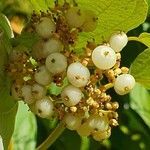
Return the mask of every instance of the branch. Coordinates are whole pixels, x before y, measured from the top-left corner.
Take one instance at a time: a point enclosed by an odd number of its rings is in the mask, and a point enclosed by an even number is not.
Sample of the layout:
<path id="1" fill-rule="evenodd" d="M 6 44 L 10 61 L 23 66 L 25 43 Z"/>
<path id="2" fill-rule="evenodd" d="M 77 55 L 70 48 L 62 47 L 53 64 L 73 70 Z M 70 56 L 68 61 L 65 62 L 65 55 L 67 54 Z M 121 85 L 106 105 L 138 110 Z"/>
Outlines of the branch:
<path id="1" fill-rule="evenodd" d="M 36 148 L 36 150 L 45 150 L 49 148 L 56 140 L 62 133 L 64 131 L 65 127 L 63 122 L 60 122 L 60 123 L 48 137 L 41 145 Z"/>
<path id="2" fill-rule="evenodd" d="M 109 83 L 105 85 L 104 84 L 104 88 L 107 90 L 113 87 L 115 85 L 113 83 Z"/>
<path id="3" fill-rule="evenodd" d="M 141 42 L 142 43 L 140 39 L 137 37 L 128 37 L 128 41 L 134 41 Z"/>

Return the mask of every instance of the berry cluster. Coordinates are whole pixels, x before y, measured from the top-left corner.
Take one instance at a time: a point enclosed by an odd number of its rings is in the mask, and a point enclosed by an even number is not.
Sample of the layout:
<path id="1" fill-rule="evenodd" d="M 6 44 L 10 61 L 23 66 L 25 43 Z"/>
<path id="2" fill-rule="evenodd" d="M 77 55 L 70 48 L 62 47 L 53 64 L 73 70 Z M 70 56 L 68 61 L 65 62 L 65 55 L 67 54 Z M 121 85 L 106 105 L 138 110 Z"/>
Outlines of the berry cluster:
<path id="1" fill-rule="evenodd" d="M 66 127 L 71 130 L 76 130 L 80 136 L 92 136 L 95 140 L 100 141 L 106 139 L 111 135 L 111 126 L 117 126 L 118 115 L 116 111 L 119 107 L 118 103 L 111 100 L 111 96 L 106 91 L 113 86 L 117 94 L 122 95 L 126 94 L 131 91 L 134 86 L 135 82 L 134 78 L 128 72 L 128 68 L 124 67 L 120 67 L 121 56 L 120 51 L 126 46 L 128 39 L 124 32 L 117 32 L 111 36 L 108 43 L 97 45 L 94 41 L 88 42 L 84 49 L 84 53 L 79 55 L 74 51 L 74 47 L 77 41 L 78 36 L 80 32 L 91 32 L 96 28 L 97 22 L 97 18 L 93 11 L 89 10 L 82 10 L 77 6 L 73 6 L 66 2 L 62 5 L 56 4 L 54 8 L 49 10 L 45 13 L 37 14 L 33 13 L 31 21 L 24 30 L 23 32 L 30 32 L 38 35 L 39 39 L 33 46 L 31 50 L 29 50 L 25 47 L 20 46 L 14 47 L 12 52 L 10 55 L 9 63 L 7 66 L 7 71 L 13 82 L 11 92 L 15 99 L 22 100 L 27 103 L 31 111 L 40 117 L 45 118 L 57 117 L 66 124 Z M 62 88 L 61 92 L 57 95 L 50 93 L 48 89 L 51 84 L 55 84 L 57 86 Z M 68 84 L 64 86 L 63 83 L 64 79 L 68 81 Z"/>

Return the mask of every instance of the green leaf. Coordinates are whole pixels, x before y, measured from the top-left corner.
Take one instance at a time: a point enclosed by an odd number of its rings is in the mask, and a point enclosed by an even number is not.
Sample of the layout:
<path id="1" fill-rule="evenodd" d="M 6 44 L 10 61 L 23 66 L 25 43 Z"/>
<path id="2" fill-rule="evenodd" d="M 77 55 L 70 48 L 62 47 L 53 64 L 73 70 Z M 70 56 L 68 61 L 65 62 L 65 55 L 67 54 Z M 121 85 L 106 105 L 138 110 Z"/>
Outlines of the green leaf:
<path id="1" fill-rule="evenodd" d="M 150 0 L 147 0 L 149 8 L 148 14 L 149 13 L 150 15 Z"/>
<path id="2" fill-rule="evenodd" d="M 39 12 L 41 9 L 41 11 L 45 11 L 48 10 L 48 9 L 52 3 L 53 2 L 55 1 L 51 0 L 53 1 L 47 0 L 38 0 L 38 3 L 37 0 L 29 0 L 32 6 L 33 10 L 36 10 L 34 11 Z"/>
<path id="3" fill-rule="evenodd" d="M 18 105 L 15 101 L 10 95 L 10 81 L 7 77 L 4 72 L 5 64 L 7 63 L 7 59 L 8 53 L 10 50 L 10 46 L 9 39 L 13 37 L 13 33 L 9 22 L 7 18 L 2 14 L 0 14 L 0 28 L 2 32 L 0 36 L 0 134 L 2 137 L 4 145 L 4 149 L 7 149 L 8 145 L 9 145 L 10 141 L 14 128 L 15 120 L 15 116 L 17 111 L 17 107 Z"/>
<path id="4" fill-rule="evenodd" d="M 30 2 L 29 2 L 26 0 L 27 1 L 21 0 L 16 0 L 12 3 L 14 4 L 9 4 L 11 5 L 10 10 L 10 12 L 16 13 L 16 11 L 20 13 L 29 14 L 33 13 L 32 12 L 32 11 L 31 7 Z M 10 5 L 6 6 L 9 7 L 9 6 Z"/>
<path id="5" fill-rule="evenodd" d="M 38 42 L 39 36 L 36 34 L 30 33 L 26 33 L 24 32 L 19 36 L 17 37 L 12 39 L 11 41 L 12 45 L 16 46 L 17 45 L 21 45 L 30 49 L 30 47 L 31 49 L 33 45 L 37 40 Z"/>
<path id="6" fill-rule="evenodd" d="M 148 47 L 150 47 L 150 33 L 145 33 L 147 32 L 140 34 L 139 39 L 140 41 Z"/>
<path id="7" fill-rule="evenodd" d="M 10 81 L 4 74 L 1 76 L 0 77 L 2 77 L 3 82 L 1 82 L 0 93 L 0 134 L 2 137 L 4 145 L 4 147 L 6 150 L 8 146 L 14 130 L 15 118 L 17 112 L 18 104 L 14 99 L 11 95 L 10 97 Z"/>
<path id="8" fill-rule="evenodd" d="M 0 38 L 0 92 L 2 88 L 10 86 L 6 84 L 11 82 L 10 81 L 7 77 L 4 71 L 5 71 L 5 65 L 7 64 L 8 58 L 8 53 L 11 49 L 9 41 L 3 34 Z"/>
<path id="9" fill-rule="evenodd" d="M 81 140 L 80 136 L 76 133 L 78 132 L 67 130 L 69 129 L 66 129 L 59 138 L 59 140 L 58 138 L 54 144 L 53 143 L 54 149 L 61 150 L 80 150 Z M 77 146 L 74 146 L 75 145 Z"/>
<path id="10" fill-rule="evenodd" d="M 121 30 L 127 32 L 135 28 L 144 22 L 147 16 L 148 6 L 146 0 L 113 0 L 115 1 L 109 0 L 81 0 L 76 0 L 76 1 L 80 8 L 86 9 L 93 10 L 99 19 L 98 20 L 98 24 L 96 29 L 94 32 L 86 33 L 81 33 L 76 48 L 79 51 L 81 51 L 81 48 L 85 46 L 87 41 L 94 39 L 95 39 L 97 43 L 100 43 L 104 41 L 108 41 L 109 38 L 111 34 L 119 30 Z M 48 9 L 48 7 L 52 7 L 52 4 L 54 4 L 54 1 L 43 0 L 39 0 L 37 4 L 37 0 L 29 0 L 32 5 L 33 9 L 39 12 L 40 10 L 44 11 Z M 60 0 L 58 2 L 62 3 L 62 1 Z M 74 1 L 70 0 L 70 3 Z"/>
<path id="11" fill-rule="evenodd" d="M 141 84 L 147 88 L 150 89 L 150 64 L 149 66 L 150 62 L 150 48 L 147 49 L 137 56 L 137 57 L 131 66 L 130 71 L 131 73 L 134 77 L 136 81 L 137 82 Z"/>
<path id="12" fill-rule="evenodd" d="M 0 134 L 1 134 L 4 141 L 4 147 L 7 147 L 8 145 L 13 131 L 15 118 L 15 114 L 17 110 L 17 105 L 15 101 L 10 95 L 10 80 L 6 75 L 4 71 L 5 71 L 5 64 L 7 63 L 8 57 L 8 53 L 10 50 L 11 49 L 9 39 L 13 37 L 13 33 L 10 26 L 8 19 L 2 14 L 0 14 L 0 29 L 3 31 L 0 36 Z M 7 117 L 7 118 L 5 121 L 5 117 Z M 9 124 L 11 124 L 11 125 L 9 128 Z M 5 127 L 7 128 L 4 128 Z"/>
<path id="13" fill-rule="evenodd" d="M 66 77 L 63 81 L 63 85 L 60 87 L 58 87 L 55 83 L 51 83 L 49 87 L 48 86 L 48 90 L 49 94 L 56 95 L 56 96 L 60 94 L 63 88 L 67 85 L 68 85 L 68 81 Z"/>
<path id="14" fill-rule="evenodd" d="M 4 70 L 4 65 L 6 64 L 7 60 L 7 53 L 6 49 L 5 40 L 1 38 L 0 39 L 0 70 L 2 71 L 3 68 Z"/>
<path id="15" fill-rule="evenodd" d="M 144 0 L 81 0 L 83 1 L 79 0 L 77 2 L 81 8 L 84 7 L 85 9 L 89 9 L 94 11 L 97 15 L 99 19 L 98 20 L 98 25 L 95 31 L 91 33 L 82 33 L 78 43 L 79 43 L 77 47 L 77 48 L 81 48 L 84 46 L 85 46 L 87 40 L 92 39 L 94 38 L 98 43 L 103 41 L 106 40 L 107 42 L 111 34 L 119 30 L 121 30 L 127 32 L 135 28 L 144 22 L 146 18 L 147 14 L 148 7 L 146 1 Z"/>
<path id="16" fill-rule="evenodd" d="M 10 52 L 11 48 L 10 40 L 9 39 L 13 37 L 13 33 L 8 20 L 3 14 L 0 14 L 0 32 L 1 32 L 0 35 L 0 71 L 1 73 L 4 68 L 4 66 L 7 62 L 8 53 Z M 2 30 L 2 33 L 1 31 Z"/>
<path id="17" fill-rule="evenodd" d="M 1 112 L 0 113 L 0 135 L 2 136 L 4 147 L 4 149 L 7 149 L 9 144 L 14 130 L 15 118 L 17 110 L 18 104 L 16 103 L 9 111 Z"/>
<path id="18" fill-rule="evenodd" d="M 106 149 L 106 146 L 104 142 L 102 143 L 96 141 L 89 137 L 80 137 L 77 133 L 76 131 L 71 131 L 67 129 L 62 133 L 62 134 L 56 141 L 52 146 L 50 149 L 55 150 L 53 149 L 60 150 L 95 150 Z"/>
<path id="19" fill-rule="evenodd" d="M 26 148 L 26 149 L 30 150 L 34 150 L 36 145 L 36 134 L 37 130 L 36 119 L 33 113 L 27 110 L 30 109 L 22 102 L 20 102 L 19 105 L 18 111 L 16 117 L 16 121 L 15 128 L 13 136 L 13 146 L 15 150 L 18 150 Z"/>
<path id="20" fill-rule="evenodd" d="M 112 129 L 112 134 L 110 139 L 111 141 L 110 145 L 111 145 L 110 149 L 116 150 L 120 150 L 120 146 L 121 146 L 121 150 L 148 150 L 150 149 L 150 145 L 149 138 L 150 140 L 149 128 L 145 126 L 144 122 L 136 112 L 130 108 L 128 109 L 124 109 L 124 111 L 122 107 L 120 114 L 119 112 L 119 127 L 117 128 Z M 120 144 L 116 144 L 116 142 L 118 143 Z"/>
<path id="21" fill-rule="evenodd" d="M 148 47 L 150 47 L 150 33 L 144 32 L 140 34 L 139 37 L 131 37 L 127 38 L 130 40 L 128 41 L 134 41 L 141 42 L 142 43 Z"/>
<path id="22" fill-rule="evenodd" d="M 14 37 L 14 35 L 9 21 L 6 16 L 0 13 L 0 28 L 4 31 L 5 35 L 9 37 L 10 38 Z"/>
<path id="23" fill-rule="evenodd" d="M 148 126 L 150 127 L 150 121 L 149 117 L 150 111 L 150 92 L 148 92 L 145 88 L 138 84 L 137 84 L 130 94 L 130 98 L 131 98 L 130 104 L 131 108 L 137 112 L 147 125 Z"/>

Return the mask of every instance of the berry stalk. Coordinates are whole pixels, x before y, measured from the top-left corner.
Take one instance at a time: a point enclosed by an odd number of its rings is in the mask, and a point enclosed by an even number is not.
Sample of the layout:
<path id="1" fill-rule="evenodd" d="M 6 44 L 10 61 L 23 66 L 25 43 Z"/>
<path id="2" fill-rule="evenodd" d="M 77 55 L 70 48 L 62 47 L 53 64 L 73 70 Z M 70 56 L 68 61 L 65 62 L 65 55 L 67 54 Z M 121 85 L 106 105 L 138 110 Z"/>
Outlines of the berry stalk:
<path id="1" fill-rule="evenodd" d="M 36 150 L 44 150 L 49 148 L 56 140 L 62 133 L 65 129 L 65 126 L 63 122 L 59 122 L 61 123 L 59 124 L 58 125 L 54 130 L 43 143 L 36 148 Z"/>

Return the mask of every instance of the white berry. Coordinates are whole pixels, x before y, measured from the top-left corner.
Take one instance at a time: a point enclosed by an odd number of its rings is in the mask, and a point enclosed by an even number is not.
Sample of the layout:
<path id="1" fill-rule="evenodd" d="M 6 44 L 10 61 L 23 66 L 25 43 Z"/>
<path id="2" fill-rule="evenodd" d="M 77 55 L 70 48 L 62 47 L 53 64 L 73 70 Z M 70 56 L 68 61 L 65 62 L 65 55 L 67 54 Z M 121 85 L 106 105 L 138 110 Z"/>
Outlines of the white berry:
<path id="1" fill-rule="evenodd" d="M 93 132 L 93 128 L 91 126 L 90 127 L 88 122 L 84 122 L 77 130 L 77 133 L 81 136 L 88 136 Z"/>
<path id="2" fill-rule="evenodd" d="M 48 38 L 52 36 L 52 33 L 54 33 L 56 29 L 56 25 L 55 24 L 51 19 L 47 17 L 43 17 L 43 19 L 42 17 L 40 21 L 36 26 L 36 31 L 40 36 L 44 38 Z"/>
<path id="3" fill-rule="evenodd" d="M 14 98 L 16 99 L 14 100 L 21 100 L 21 95 L 22 97 L 21 90 L 21 86 L 14 83 L 11 88 L 11 94 L 13 97 Z"/>
<path id="4" fill-rule="evenodd" d="M 92 135 L 94 140 L 99 141 L 101 141 L 109 138 L 111 134 L 111 128 L 108 129 L 108 130 L 101 132 L 103 131 L 95 131 Z"/>
<path id="5" fill-rule="evenodd" d="M 54 53 L 50 54 L 46 59 L 46 63 L 45 61 L 46 67 L 50 73 L 51 72 L 53 74 L 61 73 L 62 72 L 66 70 L 67 66 L 67 59 L 63 54 L 59 53 Z"/>
<path id="6" fill-rule="evenodd" d="M 46 40 L 43 46 L 43 50 L 46 57 L 47 56 L 52 53 L 57 52 L 58 52 L 62 51 L 63 47 L 63 45 L 61 41 L 55 38 L 50 38 L 52 39 L 48 39 L 47 42 Z"/>
<path id="7" fill-rule="evenodd" d="M 70 64 L 67 71 L 67 77 L 70 83 L 75 86 L 78 87 L 82 87 L 86 86 L 90 79 L 90 73 L 87 67 L 83 66 L 80 62 L 77 62 Z"/>
<path id="8" fill-rule="evenodd" d="M 93 11 L 89 10 L 85 10 L 85 13 L 89 15 L 87 15 L 85 16 L 85 20 L 81 28 L 83 30 L 81 31 L 87 32 L 91 32 L 95 30 L 98 22 L 97 21 L 98 19 Z"/>
<path id="9" fill-rule="evenodd" d="M 106 116 L 105 116 L 94 115 L 90 116 L 88 120 L 89 126 L 95 130 L 102 131 L 104 131 L 108 129 L 109 125 L 108 121 L 106 117 Z"/>
<path id="10" fill-rule="evenodd" d="M 32 85 L 32 94 L 35 99 L 39 99 L 43 98 L 46 94 L 46 88 L 39 84 L 35 83 L 36 84 Z"/>
<path id="11" fill-rule="evenodd" d="M 116 55 L 114 51 L 111 47 L 104 45 L 102 45 L 97 47 L 93 50 L 92 55 L 92 60 L 96 67 L 102 70 L 110 69 L 111 68 L 116 64 Z"/>
<path id="12" fill-rule="evenodd" d="M 54 112 L 54 110 L 53 112 L 54 106 L 51 100 L 47 97 L 41 99 L 37 101 L 36 100 L 35 106 L 35 110 L 37 115 L 42 118 L 48 118 L 52 116 Z"/>
<path id="13" fill-rule="evenodd" d="M 69 107 L 72 106 L 76 105 L 77 104 L 81 101 L 82 97 L 82 93 L 80 89 L 74 86 L 70 85 L 67 86 L 62 90 L 61 97 L 63 101 L 64 104 Z"/>
<path id="14" fill-rule="evenodd" d="M 10 53 L 9 58 L 10 61 L 16 61 L 18 59 L 22 57 L 23 53 L 23 51 L 21 50 L 17 50 L 13 49 Z"/>
<path id="15" fill-rule="evenodd" d="M 32 86 L 30 85 L 25 85 L 21 88 L 22 96 L 24 100 L 27 104 L 31 104 L 34 103 L 35 100 L 32 96 Z"/>
<path id="16" fill-rule="evenodd" d="M 114 88 L 117 94 L 122 95 L 124 95 L 130 92 L 133 88 L 135 84 L 135 80 L 133 76 L 129 74 L 121 74 L 123 75 L 119 75 L 116 79 L 114 83 Z"/>
<path id="17" fill-rule="evenodd" d="M 84 22 L 85 18 L 85 14 L 80 8 L 76 7 L 71 7 L 66 13 L 66 19 L 70 27 L 74 27 L 77 28 L 81 26 Z"/>
<path id="18" fill-rule="evenodd" d="M 64 122 L 66 123 L 67 128 L 71 130 L 75 130 L 78 129 L 81 124 L 81 118 L 78 116 L 76 116 L 70 113 L 67 113 L 64 118 Z"/>
<path id="19" fill-rule="evenodd" d="M 45 42 L 43 40 L 39 40 L 33 45 L 32 50 L 32 54 L 33 58 L 38 59 L 46 58 L 47 56 L 46 54 L 45 56 L 44 50 L 43 46 L 44 48 L 44 44 Z"/>
<path id="20" fill-rule="evenodd" d="M 35 81 L 40 84 L 43 85 L 47 85 L 51 83 L 52 79 L 51 74 L 50 74 L 45 66 L 42 66 L 38 68 L 36 73 L 34 75 Z"/>
<path id="21" fill-rule="evenodd" d="M 63 47 L 63 45 L 61 41 L 57 39 L 53 38 L 46 40 L 40 40 L 35 43 L 32 48 L 32 56 L 36 59 L 40 59 L 45 58 L 50 54 L 55 53 L 53 52 L 58 52 L 62 51 Z"/>
<path id="22" fill-rule="evenodd" d="M 127 35 L 123 32 L 119 32 L 121 33 L 116 33 L 111 36 L 109 42 L 109 43 L 112 48 L 112 50 L 113 48 L 115 52 L 119 52 L 127 45 L 128 39 Z"/>

